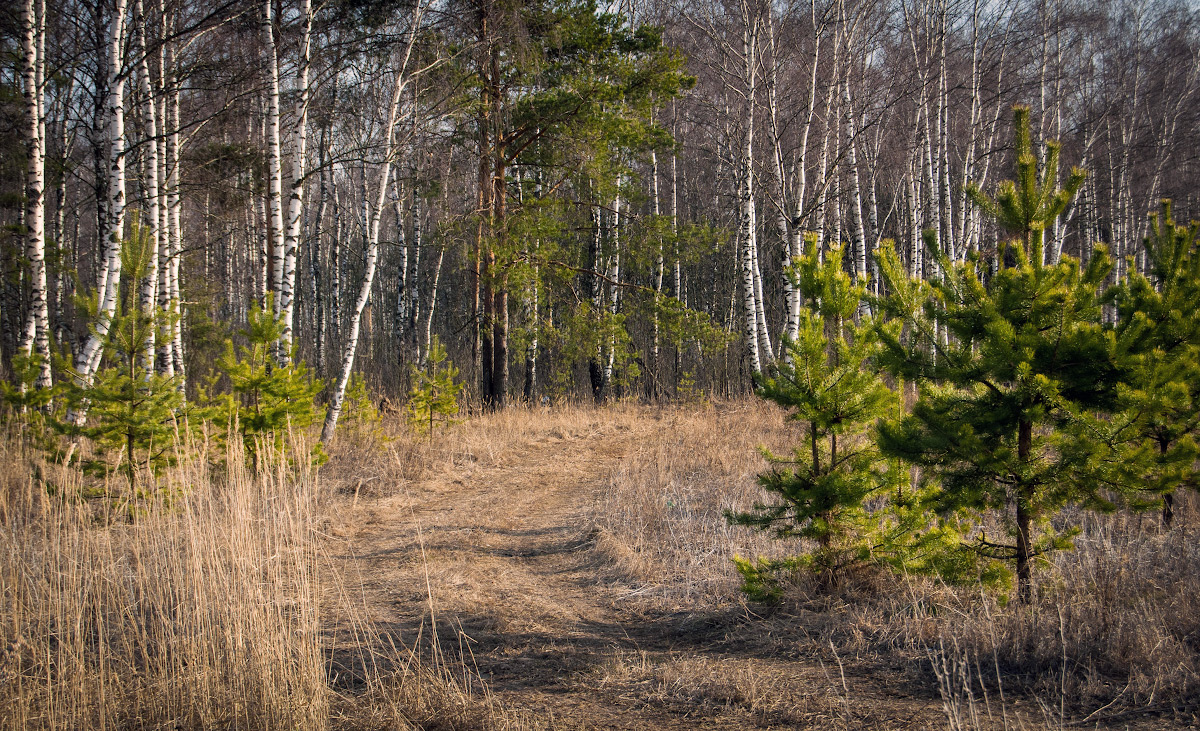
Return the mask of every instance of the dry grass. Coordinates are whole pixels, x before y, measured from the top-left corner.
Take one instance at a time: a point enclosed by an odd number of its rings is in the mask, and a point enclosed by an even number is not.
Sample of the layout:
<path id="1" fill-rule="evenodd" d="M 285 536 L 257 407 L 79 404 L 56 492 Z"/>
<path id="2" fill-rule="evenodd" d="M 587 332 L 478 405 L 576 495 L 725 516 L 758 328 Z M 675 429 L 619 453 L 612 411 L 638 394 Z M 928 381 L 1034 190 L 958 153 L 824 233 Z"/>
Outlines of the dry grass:
<path id="1" fill-rule="evenodd" d="M 309 530 L 315 505 L 308 471 L 293 475 L 282 469 L 254 475 L 234 466 L 222 480 L 211 473 L 202 453 L 186 460 L 165 479 L 182 494 L 173 504 L 159 501 L 135 505 L 123 502 L 120 481 L 107 485 L 108 498 L 83 501 L 84 485 L 75 471 L 37 463 L 11 438 L 0 443 L 0 460 L 8 465 L 0 491 L 0 638 L 5 649 L 0 665 L 0 726 L 7 728 L 205 728 L 216 725 L 238 728 L 323 728 L 329 713 L 318 611 L 314 540 Z M 40 480 L 24 465 L 36 466 L 43 476 Z"/>
<path id="2" fill-rule="evenodd" d="M 77 471 L 41 461 L 12 430 L 0 440 L 0 462 L 10 466 L 0 476 L 0 728 L 27 729 L 138 728 L 323 729 L 536 729 L 537 722 L 498 705 L 465 667 L 446 661 L 435 635 L 408 649 L 367 621 L 356 590 L 329 567 L 323 530 L 339 500 L 321 488 L 313 470 L 282 455 L 263 461 L 272 467 L 252 473 L 236 451 L 225 464 L 200 443 L 178 450 L 183 458 L 161 478 L 173 499 L 131 500 L 120 478 L 106 484 L 85 483 Z M 308 453 L 302 437 L 293 444 L 293 454 Z M 366 443 L 374 438 L 359 434 L 346 441 Z"/>
<path id="3" fill-rule="evenodd" d="M 423 489 L 430 483 L 467 480 L 482 470 L 505 465 L 523 456 L 523 449 L 538 440 L 586 437 L 610 429 L 627 429 L 645 417 L 645 411 L 634 404 L 600 408 L 589 405 L 557 404 L 553 406 L 533 406 L 517 403 L 500 412 L 475 414 L 448 428 L 438 428 L 432 437 L 415 433 L 395 414 L 387 414 L 375 429 L 338 434 L 330 461 L 321 471 L 322 483 L 337 493 L 367 497 L 376 497 Z"/>
<path id="4" fill-rule="evenodd" d="M 797 548 L 725 523 L 722 512 L 761 500 L 759 444 L 783 451 L 798 436 L 775 407 L 753 401 L 673 408 L 635 406 L 522 408 L 475 417 L 428 440 L 385 417 L 382 427 L 343 431 L 319 475 L 276 458 L 268 470 L 226 469 L 196 444 L 165 477 L 177 498 L 143 503 L 133 513 L 119 500 L 81 498 L 85 485 L 75 472 L 39 462 L 10 432 L 0 441 L 0 513 L 0 728 L 541 729 L 553 722 L 500 702 L 478 678 L 457 627 L 424 624 L 414 637 L 377 622 L 367 582 L 338 552 L 376 504 L 384 520 L 423 503 L 453 506 L 468 491 L 479 510 L 504 500 L 510 512 L 535 509 L 513 494 L 577 449 L 622 449 L 586 464 L 618 465 L 602 477 L 585 515 L 589 567 L 619 611 L 689 627 L 691 649 L 616 649 L 589 678 L 594 686 L 682 715 L 736 713 L 754 723 L 878 729 L 940 701 L 948 727 L 959 729 L 1058 727 L 1076 721 L 1121 723 L 1198 722 L 1200 682 L 1200 512 L 1194 495 L 1181 500 L 1177 529 L 1164 533 L 1150 514 L 1089 518 L 1073 552 L 1062 552 L 1038 572 L 1039 598 L 1031 607 L 1006 606 L 982 591 L 863 573 L 828 594 L 798 580 L 782 606 L 768 612 L 742 603 L 731 555 L 777 555 Z M 421 555 L 433 586 L 406 586 L 407 595 L 428 594 L 429 607 L 469 603 L 472 582 L 504 583 L 504 555 L 484 574 L 458 576 L 462 555 Z M 523 598 L 508 614 L 495 607 L 496 634 L 570 625 L 573 610 L 557 611 L 548 596 Z M 501 489 L 478 490 L 502 473 L 529 476 Z M 563 465 L 570 481 L 592 468 Z M 500 589 L 481 583 L 480 602 Z"/>
<path id="5" fill-rule="evenodd" d="M 786 448 L 791 430 L 783 425 L 783 411 L 762 402 L 747 401 L 655 412 L 656 426 L 637 453 L 608 478 L 607 487 L 591 511 L 598 532 L 597 545 L 619 571 L 619 577 L 630 585 L 629 596 L 654 601 L 663 606 L 695 607 L 715 603 L 726 604 L 736 597 L 740 581 L 730 559 L 734 554 L 746 556 L 778 556 L 788 548 L 746 529 L 729 526 L 722 513 L 727 509 L 745 509 L 764 496 L 754 479 L 764 466 L 757 447 Z"/>
<path id="6" fill-rule="evenodd" d="M 777 652 L 821 656 L 833 642 L 839 652 L 879 666 L 902 662 L 915 682 L 934 686 L 939 661 L 939 672 L 959 679 L 939 683 L 942 695 L 962 686 L 962 667 L 975 668 L 968 685 L 976 695 L 958 697 L 961 729 L 1025 722 L 1003 716 L 998 695 L 1002 690 L 1040 708 L 1037 726 L 1090 716 L 1092 721 L 1134 712 L 1197 719 L 1200 686 L 1200 513 L 1194 494 L 1185 498 L 1176 530 L 1162 532 L 1155 515 L 1088 516 L 1074 551 L 1056 553 L 1039 573 L 1039 599 L 1029 607 L 1007 604 L 979 590 L 950 588 L 933 581 L 895 579 L 870 572 L 853 578 L 828 595 L 800 577 L 785 602 L 754 630 L 738 630 L 736 642 L 767 643 Z M 798 550 L 726 525 L 721 512 L 765 498 L 753 479 L 766 466 L 754 449 L 761 443 L 778 450 L 791 440 L 779 410 L 764 405 L 734 403 L 699 412 L 677 411 L 658 417 L 663 426 L 634 458 L 611 476 L 607 490 L 592 512 L 600 532 L 597 547 L 618 571 L 630 597 L 682 612 L 729 603 L 739 582 L 729 560 L 732 555 L 771 555 Z M 707 694 L 718 700 L 726 696 L 704 673 L 695 673 L 685 693 Z M 967 700 L 976 701 L 977 726 L 970 725 Z M 753 695 L 748 681 L 738 683 L 742 695 Z M 993 715 L 988 717 L 985 696 L 990 689 Z"/>
<path id="7" fill-rule="evenodd" d="M 677 708 L 689 714 L 717 713 L 731 710 L 747 714 L 756 723 L 768 726 L 775 724 L 798 724 L 808 728 L 838 729 L 852 726 L 851 714 L 847 712 L 847 696 L 835 666 L 830 673 L 813 673 L 787 663 L 730 657 L 701 657 L 678 654 L 662 656 L 642 652 L 613 656 L 598 679 L 600 687 L 610 686 L 637 694 L 643 700 Z"/>

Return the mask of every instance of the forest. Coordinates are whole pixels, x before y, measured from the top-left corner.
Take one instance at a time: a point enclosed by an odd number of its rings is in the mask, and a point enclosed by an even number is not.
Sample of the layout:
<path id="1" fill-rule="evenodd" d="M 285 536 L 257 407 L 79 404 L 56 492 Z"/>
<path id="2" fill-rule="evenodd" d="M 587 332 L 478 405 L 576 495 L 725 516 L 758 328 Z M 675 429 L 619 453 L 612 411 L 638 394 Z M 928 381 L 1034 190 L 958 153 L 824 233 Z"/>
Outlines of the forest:
<path id="1" fill-rule="evenodd" d="M 0 456 L 12 468 L 0 478 L 0 725 L 16 728 L 948 728 L 1187 727 L 1200 721 L 1200 479 L 1200 8 L 1184 0 L 339 0 L 16 0 L 0 10 Z"/>

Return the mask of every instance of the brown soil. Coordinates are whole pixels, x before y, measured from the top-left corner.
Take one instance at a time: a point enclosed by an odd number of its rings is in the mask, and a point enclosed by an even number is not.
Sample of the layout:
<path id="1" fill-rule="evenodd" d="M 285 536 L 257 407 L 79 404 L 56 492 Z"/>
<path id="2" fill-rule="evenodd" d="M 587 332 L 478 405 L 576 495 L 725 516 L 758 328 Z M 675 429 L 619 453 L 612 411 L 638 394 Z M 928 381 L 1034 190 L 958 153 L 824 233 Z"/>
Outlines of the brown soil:
<path id="1" fill-rule="evenodd" d="M 578 428 L 553 428 L 513 441 L 485 467 L 461 466 L 416 480 L 394 494 L 353 501 L 343 525 L 345 553 L 334 551 L 355 567 L 371 620 L 410 646 L 429 643 L 431 619 L 443 652 L 461 655 L 505 708 L 526 710 L 541 726 L 565 729 L 920 728 L 944 725 L 936 690 L 897 669 L 874 667 L 827 652 L 825 659 L 771 638 L 746 607 L 733 602 L 723 609 L 656 608 L 629 601 L 630 590 L 613 573 L 604 553 L 593 549 L 596 535 L 586 515 L 607 475 L 636 450 L 654 424 L 653 420 L 597 420 Z"/>

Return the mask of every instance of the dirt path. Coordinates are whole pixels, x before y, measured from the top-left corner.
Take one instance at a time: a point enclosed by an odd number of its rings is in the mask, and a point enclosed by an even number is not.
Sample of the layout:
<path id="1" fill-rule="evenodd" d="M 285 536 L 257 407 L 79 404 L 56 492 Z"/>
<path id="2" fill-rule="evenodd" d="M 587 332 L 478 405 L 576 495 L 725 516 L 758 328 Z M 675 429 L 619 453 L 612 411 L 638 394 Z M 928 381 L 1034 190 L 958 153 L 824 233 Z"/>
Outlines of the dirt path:
<path id="1" fill-rule="evenodd" d="M 730 644 L 730 634 L 745 620 L 736 606 L 717 616 L 691 612 L 651 613 L 619 600 L 619 588 L 605 574 L 605 562 L 593 549 L 587 512 L 610 471 L 636 450 L 646 424 L 612 423 L 581 433 L 553 429 L 513 445 L 490 466 L 423 479 L 400 494 L 355 503 L 357 530 L 346 545 L 359 568 L 366 601 L 375 621 L 398 630 L 403 640 L 412 642 L 420 628 L 426 638 L 432 610 L 441 643 L 468 654 L 493 693 L 508 707 L 526 709 L 558 729 L 703 729 L 880 727 L 861 713 L 851 712 L 842 693 L 848 687 L 818 663 L 789 660 Z M 921 728 L 932 699 L 905 701 L 889 715 L 889 728 Z M 867 692 L 902 699 L 904 690 L 886 690 L 886 682 L 873 684 Z M 771 695 L 789 694 L 785 713 Z"/>

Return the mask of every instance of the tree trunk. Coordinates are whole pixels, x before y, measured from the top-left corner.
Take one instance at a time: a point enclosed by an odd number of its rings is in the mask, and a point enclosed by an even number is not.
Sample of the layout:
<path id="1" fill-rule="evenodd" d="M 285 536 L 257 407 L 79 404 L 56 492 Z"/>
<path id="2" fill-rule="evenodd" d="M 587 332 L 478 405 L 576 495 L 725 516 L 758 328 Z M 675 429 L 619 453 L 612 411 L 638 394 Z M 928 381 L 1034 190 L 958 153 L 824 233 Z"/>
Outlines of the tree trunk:
<path id="1" fill-rule="evenodd" d="M 25 145 L 27 157 L 25 188 L 25 247 L 30 269 L 30 304 L 20 348 L 26 356 L 38 355 L 40 362 L 36 388 L 49 388 L 52 384 L 49 332 L 48 283 L 45 253 L 45 178 L 46 136 L 44 89 L 45 59 L 45 1 L 26 0 L 22 7 L 22 31 L 21 55 L 23 91 L 27 120 Z"/>
<path id="2" fill-rule="evenodd" d="M 646 381 L 646 395 L 649 400 L 657 400 L 659 392 L 660 364 L 660 333 L 659 310 L 665 275 L 665 255 L 662 237 L 659 237 L 653 273 L 654 300 L 650 365 Z M 652 201 L 653 213 L 657 219 L 661 214 L 658 159 L 655 150 L 651 150 Z"/>
<path id="3" fill-rule="evenodd" d="M 745 333 L 752 372 L 756 375 L 761 373 L 764 365 L 759 328 L 759 309 L 758 290 L 756 286 L 756 264 L 755 257 L 757 246 L 756 204 L 753 186 L 753 153 L 755 110 L 755 96 L 758 66 L 756 57 L 757 27 L 753 18 L 743 17 L 744 81 L 746 85 L 746 106 L 743 118 L 744 131 L 738 164 L 739 240 L 741 247 L 742 292 L 745 317 Z"/>
<path id="4" fill-rule="evenodd" d="M 261 24 L 264 46 L 266 72 L 268 76 L 266 121 L 267 171 L 267 218 L 268 288 L 273 297 L 273 310 L 276 315 L 281 315 L 284 259 L 285 254 L 282 189 L 282 160 L 280 136 L 280 80 L 278 54 L 274 37 L 273 0 L 264 0 Z"/>
<path id="5" fill-rule="evenodd" d="M 315 351 L 317 375 L 324 377 L 327 362 L 326 355 L 327 339 L 326 330 L 327 316 L 325 304 L 324 268 L 322 252 L 323 228 L 329 194 L 328 187 L 328 175 L 325 162 L 325 150 L 327 126 L 322 126 L 318 151 L 319 161 L 318 204 L 314 222 L 310 252 L 310 266 L 313 283 L 313 305 L 316 335 Z"/>
<path id="6" fill-rule="evenodd" d="M 851 225 L 850 229 L 854 254 L 855 272 L 857 282 L 862 283 L 866 281 L 868 258 L 866 248 L 867 244 L 862 209 L 861 181 L 857 155 L 857 150 L 855 116 L 852 104 L 849 73 L 848 72 L 843 89 L 843 99 L 846 117 L 845 129 L 847 150 L 847 162 L 850 173 L 850 209 Z"/>
<path id="7" fill-rule="evenodd" d="M 299 95 L 293 115 L 290 135 L 290 190 L 287 208 L 286 229 L 281 225 L 283 241 L 282 271 L 278 295 L 282 324 L 278 353 L 279 362 L 285 366 L 290 362 L 293 336 L 296 265 L 302 230 L 301 230 L 305 185 L 305 163 L 307 140 L 307 118 L 310 94 L 309 85 L 309 74 L 311 51 L 311 34 L 313 19 L 311 0 L 302 0 L 301 9 L 304 25 L 300 48 L 300 61 L 296 83 Z M 278 70 L 276 65 L 272 72 L 274 77 L 272 91 L 276 115 L 278 115 Z M 277 65 L 277 57 L 272 49 L 271 54 Z"/>
<path id="8" fill-rule="evenodd" d="M 104 341 L 116 310 L 121 273 L 121 252 L 124 235 L 123 227 L 126 202 L 124 90 L 125 83 L 123 46 L 125 31 L 126 0 L 115 0 L 115 9 L 108 32 L 108 59 L 107 98 L 105 112 L 109 153 L 106 162 L 108 175 L 107 198 L 104 208 L 105 213 L 102 231 L 103 251 L 98 279 L 98 314 L 94 329 L 76 360 L 76 372 L 82 384 L 89 385 L 100 363 Z M 82 414 L 73 414 L 74 419 L 78 421 Z"/>
<path id="9" fill-rule="evenodd" d="M 591 221 L 593 229 L 590 242 L 589 259 L 592 273 L 588 276 L 593 314 L 598 319 L 602 317 L 604 302 L 604 282 L 600 275 L 603 265 L 603 215 L 599 204 L 592 206 Z M 606 396 L 606 384 L 604 380 L 604 370 L 602 365 L 606 357 L 603 343 L 598 341 L 594 354 L 589 360 L 589 376 L 595 403 L 601 403 Z"/>
<path id="10" fill-rule="evenodd" d="M 1018 600 L 1023 603 L 1029 603 L 1032 598 L 1031 569 L 1030 562 L 1033 555 L 1031 536 L 1032 508 L 1030 504 L 1032 488 L 1024 485 L 1019 485 L 1016 492 L 1016 519 L 1017 527 L 1016 564 Z M 1032 436 L 1032 422 L 1022 419 L 1018 426 L 1018 460 L 1022 467 L 1028 464 L 1031 458 Z"/>
<path id="11" fill-rule="evenodd" d="M 535 264 L 525 303 L 525 321 L 529 331 L 529 341 L 526 347 L 525 360 L 525 379 L 523 396 L 526 403 L 532 404 L 536 395 L 537 361 L 539 344 L 538 340 L 539 324 L 539 269 Z M 439 270 L 441 261 L 441 255 L 439 255 Z"/>
<path id="12" fill-rule="evenodd" d="M 182 225 L 182 198 L 180 192 L 180 90 L 176 73 L 175 43 L 171 41 L 166 46 L 162 81 L 166 95 L 164 106 L 167 112 L 164 125 L 165 139 L 165 177 L 166 237 L 168 257 L 166 264 L 168 308 L 170 315 L 170 354 L 172 369 L 181 391 L 187 387 L 182 334 L 184 313 L 180 275 L 183 240 Z M 164 0 L 160 4 L 164 27 L 164 37 L 171 37 L 173 28 L 169 27 Z"/>
<path id="13" fill-rule="evenodd" d="M 421 329 L 423 338 L 419 356 L 419 361 L 422 366 L 426 364 L 431 344 L 432 334 L 432 326 L 438 293 L 440 276 L 444 259 L 445 250 L 443 248 L 438 250 L 438 254 L 430 280 L 430 290 L 428 300 L 424 312 L 424 322 Z M 536 337 L 533 345 L 536 349 Z"/>
<path id="14" fill-rule="evenodd" d="M 407 336 L 407 322 L 409 287 L 408 277 L 409 261 L 408 253 L 409 247 L 406 237 L 406 228 L 403 215 L 403 200 L 405 193 L 402 185 L 400 192 L 393 204 L 395 217 L 396 239 L 396 245 L 398 260 L 396 264 L 396 305 L 393 314 L 393 330 L 397 343 L 402 349 Z"/>
<path id="15" fill-rule="evenodd" d="M 396 129 L 400 113 L 400 99 L 408 81 L 408 66 L 421 22 L 423 8 L 419 1 L 415 9 L 403 60 L 396 74 L 385 134 L 384 150 L 374 207 L 367 211 L 369 219 L 364 221 L 366 251 L 364 271 L 359 291 L 350 320 L 339 378 L 332 392 L 321 434 L 321 442 L 329 443 L 332 439 L 343 405 L 345 393 L 353 368 L 363 313 L 369 300 L 378 259 L 380 226 L 391 183 L 391 172 L 397 150 Z"/>
<path id="16" fill-rule="evenodd" d="M 159 138 L 157 103 L 150 74 L 147 34 L 149 22 L 145 15 L 143 0 L 135 0 L 134 19 L 136 45 L 135 52 L 138 57 L 138 82 L 142 106 L 142 121 L 145 131 L 143 166 L 144 172 L 142 183 L 149 209 L 140 221 L 148 247 L 144 277 L 141 284 L 141 307 L 146 316 L 160 322 L 161 318 L 156 318 L 156 311 L 160 303 L 160 292 L 166 296 L 166 269 L 161 266 L 164 243 L 164 232 L 161 225 L 163 212 L 161 204 Z M 164 374 L 171 362 L 169 355 L 170 340 L 159 345 L 161 349 L 156 360 L 156 326 L 149 329 L 145 365 L 148 375 L 156 369 Z"/>

